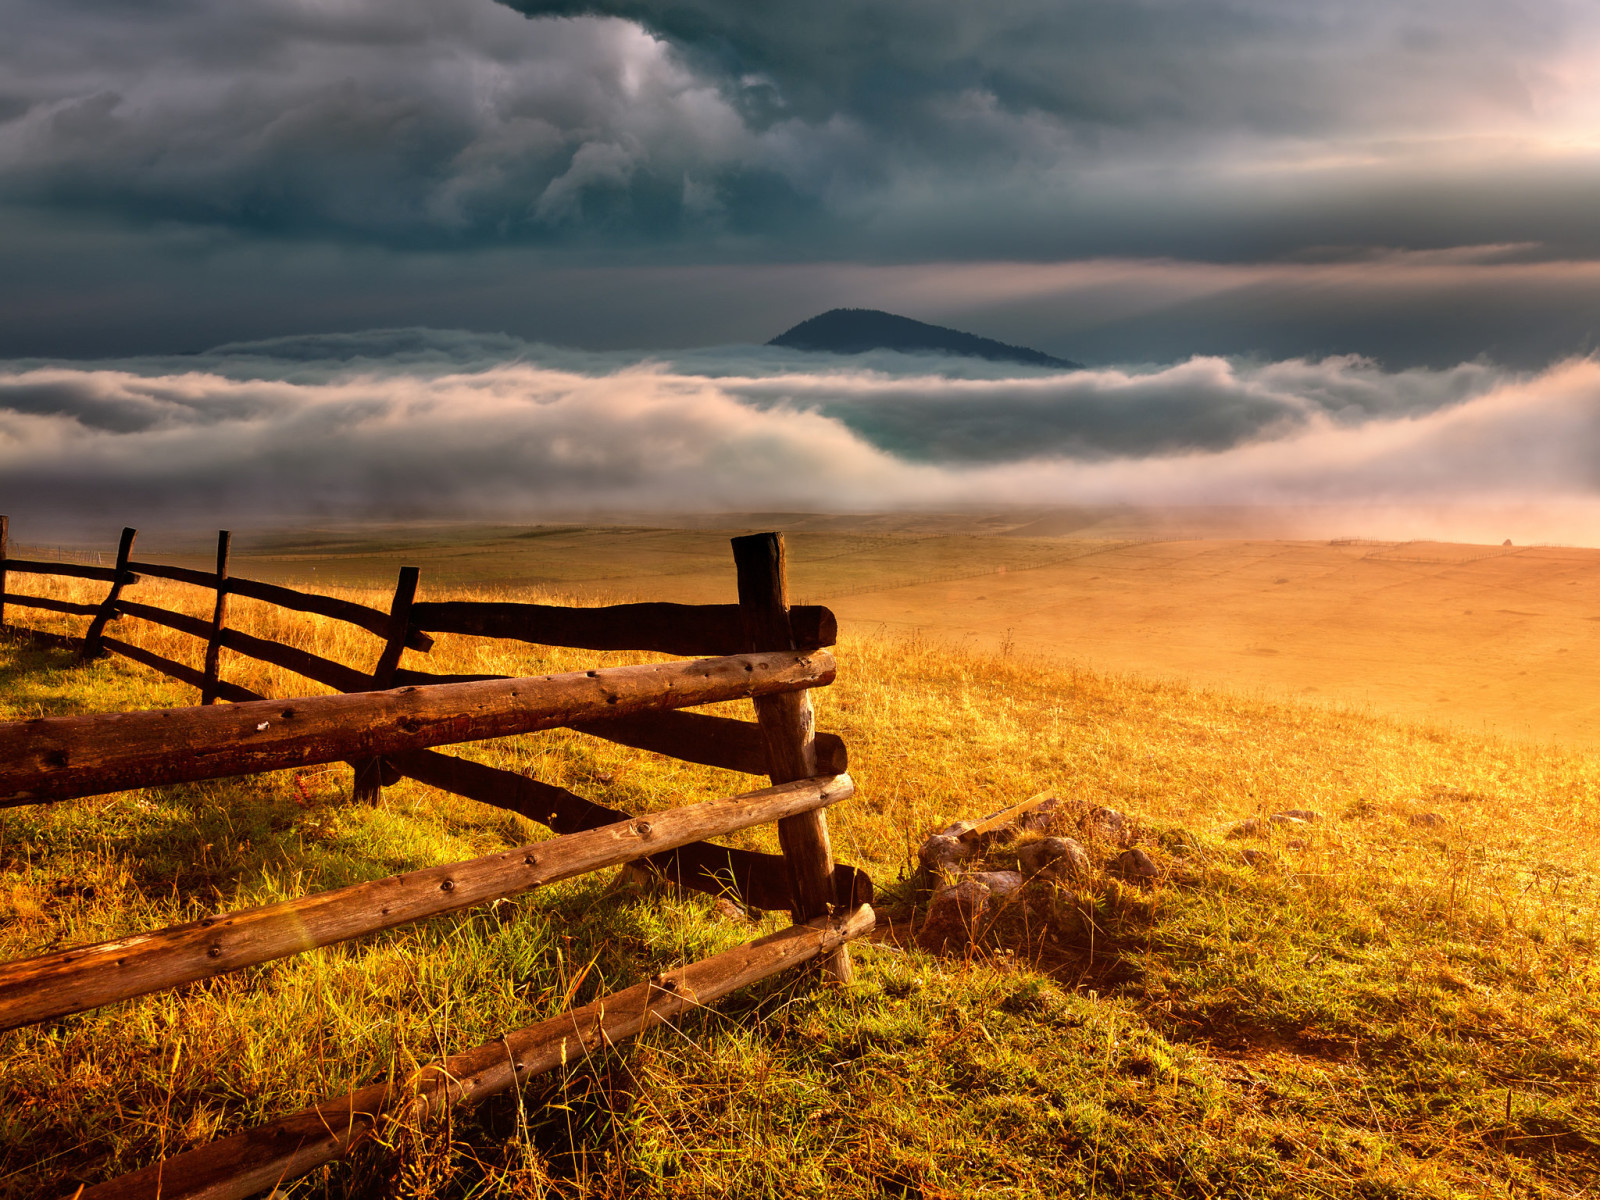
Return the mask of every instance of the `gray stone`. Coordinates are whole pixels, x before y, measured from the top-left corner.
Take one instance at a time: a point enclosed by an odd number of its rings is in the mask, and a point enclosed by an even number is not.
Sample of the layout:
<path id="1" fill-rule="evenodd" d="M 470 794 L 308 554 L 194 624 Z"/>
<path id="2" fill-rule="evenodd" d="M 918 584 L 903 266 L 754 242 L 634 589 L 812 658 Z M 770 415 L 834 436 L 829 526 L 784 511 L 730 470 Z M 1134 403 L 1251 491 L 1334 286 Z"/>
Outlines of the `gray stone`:
<path id="1" fill-rule="evenodd" d="M 1133 822 L 1121 812 L 1102 806 L 1094 806 L 1080 821 L 1080 829 L 1088 836 L 1116 845 L 1128 846 L 1134 833 Z"/>
<path id="2" fill-rule="evenodd" d="M 1282 827 L 1301 827 L 1309 823 L 1305 818 L 1287 813 L 1279 813 L 1271 815 L 1267 820 L 1270 824 Z"/>
<path id="3" fill-rule="evenodd" d="M 1322 819 L 1320 814 L 1312 810 L 1302 809 L 1289 809 L 1273 815 L 1274 820 L 1280 817 L 1296 820 L 1307 823 L 1316 823 Z"/>
<path id="4" fill-rule="evenodd" d="M 1147 854 L 1140 848 L 1130 848 L 1119 854 L 1112 864 L 1112 869 L 1124 878 L 1136 882 L 1149 882 L 1159 877 L 1159 870 Z"/>
<path id="5" fill-rule="evenodd" d="M 935 894 L 917 938 L 920 944 L 930 950 L 964 946 L 970 943 L 989 899 L 990 889 L 980 881 L 968 879 L 941 889 Z"/>
<path id="6" fill-rule="evenodd" d="M 961 863 L 976 853 L 977 847 L 949 834 L 934 834 L 924 843 L 919 852 L 919 860 L 926 871 L 934 875 L 951 875 Z"/>
<path id="7" fill-rule="evenodd" d="M 1060 805 L 1059 799 L 1051 797 L 1042 802 L 1039 806 L 1021 815 L 1014 825 L 1017 832 L 1029 832 L 1045 829 L 1050 825 Z"/>
<path id="8" fill-rule="evenodd" d="M 1092 871 L 1092 863 L 1082 845 L 1073 838 L 1052 837 L 1024 844 L 1018 851 L 1019 863 L 1025 875 L 1031 877 L 1043 873 L 1058 879 L 1065 880 L 1086 878 Z"/>
<path id="9" fill-rule="evenodd" d="M 1269 857 L 1265 852 L 1254 849 L 1244 849 L 1242 853 L 1242 858 L 1247 865 L 1254 867 L 1265 866 L 1270 863 Z"/>
<path id="10" fill-rule="evenodd" d="M 996 901 L 1010 896 L 1022 888 L 1023 878 L 1020 872 L 1004 870 L 996 871 L 974 872 L 966 876 L 965 882 L 977 883 L 987 888 L 989 892 L 989 904 L 992 908 Z"/>

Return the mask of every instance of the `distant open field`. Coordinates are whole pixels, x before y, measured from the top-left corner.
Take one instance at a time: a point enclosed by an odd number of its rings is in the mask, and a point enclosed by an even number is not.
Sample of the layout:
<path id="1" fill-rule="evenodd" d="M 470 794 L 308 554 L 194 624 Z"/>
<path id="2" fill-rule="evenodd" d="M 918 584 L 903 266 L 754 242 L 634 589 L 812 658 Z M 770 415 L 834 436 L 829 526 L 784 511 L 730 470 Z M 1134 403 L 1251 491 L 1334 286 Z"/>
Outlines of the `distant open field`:
<path id="1" fill-rule="evenodd" d="M 421 527 L 243 535 L 236 542 L 236 573 L 345 586 L 383 585 L 402 561 L 423 566 L 423 590 L 480 584 L 548 588 L 582 598 L 656 598 L 698 602 L 734 599 L 727 537 L 757 527 L 788 528 L 792 581 L 801 598 L 830 604 L 853 632 L 911 632 L 992 650 L 1006 645 L 1103 670 L 1137 672 L 1276 697 L 1290 696 L 1521 738 L 1593 745 L 1600 735 L 1600 549 L 1201 538 L 1120 519 L 1020 522 L 1013 518 L 835 517 L 753 514 L 686 530 L 642 526 Z M 160 541 L 161 530 L 150 530 L 144 551 L 203 566 L 207 556 L 195 541 Z"/>

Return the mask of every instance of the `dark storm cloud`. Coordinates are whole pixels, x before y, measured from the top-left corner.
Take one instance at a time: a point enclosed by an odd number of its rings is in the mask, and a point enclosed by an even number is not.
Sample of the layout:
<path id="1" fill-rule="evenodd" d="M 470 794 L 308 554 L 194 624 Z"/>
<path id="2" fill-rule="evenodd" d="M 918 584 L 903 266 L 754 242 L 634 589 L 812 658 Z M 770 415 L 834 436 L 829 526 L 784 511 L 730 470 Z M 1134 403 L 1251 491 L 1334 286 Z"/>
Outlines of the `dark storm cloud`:
<path id="1" fill-rule="evenodd" d="M 512 244 L 618 251 L 688 245 L 715 257 L 999 255 L 1040 258 L 1101 253 L 1260 257 L 1323 243 L 1436 246 L 1520 239 L 1593 248 L 1594 153 L 1567 138 L 1584 124 L 1597 21 L 1591 7 L 1550 0 L 1515 7 L 1483 0 L 1321 3 L 1308 0 L 929 1 L 835 0 L 790 7 L 723 0 L 515 0 L 519 14 L 488 0 L 351 0 L 331 6 L 284 0 L 138 5 L 10 0 L 0 58 L 0 195 L 14 204 L 283 237 L 317 237 L 403 248 Z"/>

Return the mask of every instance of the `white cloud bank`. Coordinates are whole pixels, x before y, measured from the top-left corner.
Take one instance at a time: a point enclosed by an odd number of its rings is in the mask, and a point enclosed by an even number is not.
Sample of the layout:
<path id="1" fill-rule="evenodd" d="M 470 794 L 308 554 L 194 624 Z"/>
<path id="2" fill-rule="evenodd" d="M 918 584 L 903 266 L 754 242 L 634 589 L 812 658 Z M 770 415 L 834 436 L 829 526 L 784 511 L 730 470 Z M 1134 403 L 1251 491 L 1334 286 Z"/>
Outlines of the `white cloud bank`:
<path id="1" fill-rule="evenodd" d="M 754 348 L 685 357 L 676 363 L 606 362 L 496 341 L 455 346 L 447 335 L 385 334 L 343 345 L 271 344 L 213 352 L 182 371 L 170 359 L 103 366 L 15 363 L 0 371 L 0 512 L 46 518 L 293 519 L 315 516 L 528 519 L 595 511 L 885 510 L 1071 504 L 1328 506 L 1394 515 L 1470 507 L 1520 539 L 1591 541 L 1600 531 L 1600 361 L 1576 358 L 1530 374 L 1469 363 L 1447 371 L 1387 372 L 1353 357 L 1257 364 L 1202 357 L 1161 369 L 1008 374 L 991 366 L 936 372 L 925 359 L 807 359 Z M 396 349 L 411 336 L 434 350 Z"/>

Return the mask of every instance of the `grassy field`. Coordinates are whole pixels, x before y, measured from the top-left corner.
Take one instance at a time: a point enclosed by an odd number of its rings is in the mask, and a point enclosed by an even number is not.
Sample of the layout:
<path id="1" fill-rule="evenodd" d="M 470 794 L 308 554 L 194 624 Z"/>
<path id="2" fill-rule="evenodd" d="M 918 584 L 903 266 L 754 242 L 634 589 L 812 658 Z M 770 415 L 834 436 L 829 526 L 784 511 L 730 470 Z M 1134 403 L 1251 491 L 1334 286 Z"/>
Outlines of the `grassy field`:
<path id="1" fill-rule="evenodd" d="M 757 513 L 744 518 L 744 528 L 788 528 L 793 586 L 801 598 L 829 604 L 852 634 L 918 635 L 983 650 L 1011 649 L 1106 672 L 1128 672 L 1277 698 L 1292 698 L 1520 739 L 1600 748 L 1600 550 L 1561 547 L 1265 540 L 1164 527 L 1129 514 L 1090 514 L 1072 520 L 968 517 L 829 518 Z M 261 578 L 358 587 L 390 586 L 400 562 L 422 566 L 424 595 L 464 586 L 539 587 L 575 596 L 720 601 L 734 598 L 726 529 L 631 526 L 412 527 L 240 534 L 235 571 Z M 179 551 L 171 561 L 208 565 L 204 541 L 158 538 L 155 552 Z"/>
<path id="2" fill-rule="evenodd" d="M 1062 821 L 1094 804 L 1129 814 L 1161 877 L 1139 888 L 1099 871 L 1072 890 L 1038 895 L 961 955 L 932 956 L 899 937 L 856 948 L 859 982 L 842 992 L 775 983 L 438 1127 L 403 1132 L 388 1145 L 283 1189 L 287 1196 L 1338 1196 L 1585 1195 L 1600 1187 L 1600 986 L 1594 950 L 1600 916 L 1600 756 L 1136 676 L 891 632 L 845 638 L 837 685 L 817 694 L 820 726 L 846 736 L 861 794 L 832 813 L 836 854 L 872 871 L 889 917 L 911 917 L 916 845 L 929 830 L 1050 788 L 1068 801 Z M 703 898 L 646 896 L 596 876 L 457 918 L 437 920 L 0 1037 L 0 1198 L 57 1194 L 542 1018 L 657 970 L 752 937 L 758 926 L 714 914 Z M 0 813 L 0 959 L 9 959 L 519 844 L 539 834 L 521 818 L 404 782 L 375 807 L 350 804 L 347 767 L 142 791 Z M 470 748 L 472 754 L 638 812 L 742 790 L 749 780 L 557 731 Z M 0 644 L 0 709 L 7 717 L 193 702 L 191 692 L 117 659 L 80 667 L 60 653 Z M 594 666 L 608 657 L 445 638 L 431 660 L 410 653 L 408 666 L 515 673 Z M 277 626 L 273 611 L 241 603 L 240 623 L 361 666 L 377 642 L 315 617 Z M 227 677 L 278 696 L 319 690 L 269 668 L 233 660 Z M 1294 832 L 1239 836 L 1242 818 L 1310 808 L 1323 819 Z M 196 663 L 180 636 L 125 619 L 122 636 Z M 683 555 L 684 593 L 703 585 L 717 538 Z M 142 584 L 129 597 L 201 610 L 177 585 Z M 603 582 L 574 569 L 561 590 L 574 595 Z M 991 846 L 991 865 L 1014 862 L 1016 844 Z M 752 831 L 742 844 L 772 850 L 771 831 Z M 813 548 L 796 539 L 797 577 Z"/>

